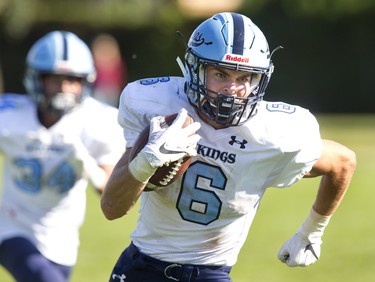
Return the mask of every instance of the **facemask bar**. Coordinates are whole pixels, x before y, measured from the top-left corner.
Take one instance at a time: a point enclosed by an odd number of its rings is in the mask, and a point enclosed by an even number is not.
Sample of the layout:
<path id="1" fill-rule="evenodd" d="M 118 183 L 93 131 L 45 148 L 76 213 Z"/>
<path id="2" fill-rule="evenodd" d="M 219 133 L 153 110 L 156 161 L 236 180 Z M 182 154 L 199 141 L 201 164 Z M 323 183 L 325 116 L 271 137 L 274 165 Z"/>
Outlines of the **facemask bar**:
<path id="1" fill-rule="evenodd" d="M 242 124 L 255 113 L 256 103 L 263 98 L 265 88 L 270 76 L 270 69 L 254 68 L 242 65 L 210 61 L 199 58 L 192 53 L 188 51 L 186 55 L 186 69 L 185 73 L 187 78 L 189 100 L 193 106 L 195 106 L 199 112 L 218 123 L 227 126 L 237 126 Z M 258 84 L 246 98 L 241 98 L 212 91 L 206 87 L 205 70 L 207 66 L 212 66 L 234 70 L 245 71 L 254 74 L 260 74 L 261 76 Z"/>
<path id="2" fill-rule="evenodd" d="M 53 112 L 60 115 L 63 115 L 70 112 L 82 102 L 85 98 L 89 96 L 92 88 L 92 82 L 88 81 L 89 80 L 82 76 L 82 91 L 80 95 L 76 95 L 69 93 L 57 93 L 52 97 L 50 99 L 46 99 L 43 88 L 41 78 L 42 80 L 43 75 L 50 74 L 37 71 L 28 68 L 26 72 L 24 80 L 25 88 L 27 89 L 28 93 L 36 103 L 41 110 L 46 111 Z M 57 73 L 50 73 L 52 75 L 57 75 Z"/>

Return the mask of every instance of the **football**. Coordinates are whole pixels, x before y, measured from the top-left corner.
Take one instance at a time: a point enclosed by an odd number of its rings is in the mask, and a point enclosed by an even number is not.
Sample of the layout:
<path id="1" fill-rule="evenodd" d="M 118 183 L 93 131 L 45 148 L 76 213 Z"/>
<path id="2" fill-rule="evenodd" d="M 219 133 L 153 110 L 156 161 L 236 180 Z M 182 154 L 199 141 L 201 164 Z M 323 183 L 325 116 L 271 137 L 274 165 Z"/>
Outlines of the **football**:
<path id="1" fill-rule="evenodd" d="M 189 166 L 191 162 L 192 158 L 188 156 L 180 159 L 167 165 L 158 168 L 155 173 L 150 179 L 145 188 L 144 191 L 149 191 L 156 190 L 160 188 L 164 187 L 172 183 L 179 177 L 184 173 Z M 130 161 L 133 160 L 148 142 L 150 126 L 148 125 L 142 130 L 130 152 Z M 165 122 L 168 126 L 172 124 L 178 114 L 177 113 L 165 116 Z M 183 125 L 183 128 L 194 122 L 194 119 L 188 115 Z"/>

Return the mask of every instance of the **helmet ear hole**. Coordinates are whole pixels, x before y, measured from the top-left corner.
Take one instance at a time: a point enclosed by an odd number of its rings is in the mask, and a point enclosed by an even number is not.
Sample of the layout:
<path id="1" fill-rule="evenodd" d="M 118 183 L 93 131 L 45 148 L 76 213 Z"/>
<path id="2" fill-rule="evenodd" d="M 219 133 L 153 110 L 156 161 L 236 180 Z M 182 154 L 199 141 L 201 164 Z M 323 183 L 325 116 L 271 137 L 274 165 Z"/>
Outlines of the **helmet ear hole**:
<path id="1" fill-rule="evenodd" d="M 192 65 L 194 65 L 196 63 L 196 59 L 194 55 L 190 52 L 188 51 L 185 56 L 185 60 L 187 64 Z"/>

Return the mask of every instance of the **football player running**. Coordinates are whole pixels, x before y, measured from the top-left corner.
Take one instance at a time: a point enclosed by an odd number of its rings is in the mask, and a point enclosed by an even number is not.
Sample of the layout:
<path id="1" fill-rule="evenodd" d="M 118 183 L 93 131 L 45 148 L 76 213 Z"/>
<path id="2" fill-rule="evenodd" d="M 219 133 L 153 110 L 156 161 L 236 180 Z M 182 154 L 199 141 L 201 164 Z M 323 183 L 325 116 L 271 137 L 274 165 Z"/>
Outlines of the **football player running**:
<path id="1" fill-rule="evenodd" d="M 86 189 L 89 179 L 100 194 L 103 189 L 120 155 L 124 152 L 125 145 L 121 127 L 116 124 L 118 109 L 103 104 L 89 97 L 91 85 L 95 78 L 95 71 L 91 52 L 87 45 L 73 33 L 60 31 L 52 31 L 35 42 L 28 53 L 26 63 L 27 67 L 24 79 L 28 95 L 6 94 L 0 95 L 0 152 L 4 157 L 4 165 L 0 214 L 0 263 L 17 281 L 50 282 L 68 281 L 72 268 L 76 262 L 79 243 L 79 229 L 83 222 L 86 206 Z"/>
<path id="2" fill-rule="evenodd" d="M 219 13 L 201 23 L 192 34 L 187 44 L 185 59 L 184 77 L 165 77 L 140 80 L 129 84 L 122 93 L 119 111 L 119 122 L 123 127 L 128 148 L 115 167 L 101 198 L 101 207 L 105 216 L 110 220 L 122 217 L 130 211 L 141 196 L 140 214 L 136 228 L 131 235 L 131 243 L 120 256 L 110 276 L 110 281 L 185 281 L 231 281 L 229 273 L 237 258 L 264 193 L 268 187 L 286 188 L 304 177 L 321 177 L 321 183 L 314 203 L 305 221 L 293 236 L 281 248 L 277 257 L 289 266 L 305 266 L 315 263 L 319 259 L 323 233 L 332 215 L 339 205 L 349 185 L 356 166 L 355 154 L 343 145 L 321 138 L 317 121 L 309 111 L 301 107 L 280 102 L 267 102 L 262 99 L 274 68 L 267 41 L 260 29 L 246 16 L 234 13 Z M 158 167 L 180 158 L 182 154 L 169 154 L 158 149 L 169 140 L 164 136 L 188 136 L 190 132 L 196 130 L 198 135 L 185 144 L 186 155 L 194 156 L 192 163 L 181 178 L 165 188 L 143 193 L 149 179 Z M 185 119 L 187 112 L 196 122 L 183 129 L 175 123 L 168 128 L 152 126 L 149 142 L 133 161 L 128 160 L 129 152 L 138 135 L 147 124 L 160 122 L 159 116 L 164 116 L 179 111 L 178 119 Z M 171 147 L 171 151 L 181 150 L 181 143 L 178 149 Z"/>

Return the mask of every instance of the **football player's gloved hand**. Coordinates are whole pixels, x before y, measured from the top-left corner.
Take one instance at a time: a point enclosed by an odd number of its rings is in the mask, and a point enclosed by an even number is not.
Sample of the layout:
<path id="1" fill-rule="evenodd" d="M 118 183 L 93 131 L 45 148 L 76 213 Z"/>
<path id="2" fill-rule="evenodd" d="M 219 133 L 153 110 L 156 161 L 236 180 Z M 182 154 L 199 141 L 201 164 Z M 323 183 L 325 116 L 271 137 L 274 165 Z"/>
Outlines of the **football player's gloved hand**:
<path id="1" fill-rule="evenodd" d="M 182 127 L 187 117 L 187 112 L 185 109 L 181 109 L 173 123 L 169 126 L 167 126 L 163 117 L 156 117 L 151 120 L 149 140 L 147 145 L 140 151 L 146 155 L 151 166 L 156 167 L 160 167 L 168 163 L 179 160 L 185 156 L 196 156 L 196 147 L 197 143 L 200 139 L 200 135 L 194 134 L 200 127 L 200 123 L 196 122 L 193 123 L 182 129 Z"/>
<path id="2" fill-rule="evenodd" d="M 199 134 L 193 134 L 201 127 L 200 123 L 195 122 L 183 128 L 182 127 L 187 117 L 187 112 L 185 109 L 181 109 L 176 118 L 170 126 L 167 126 L 163 117 L 158 116 L 151 119 L 149 137 L 149 141 L 136 157 L 130 162 L 128 168 L 132 175 L 139 181 L 144 183 L 148 181 L 150 177 L 154 174 L 157 168 L 169 163 L 176 161 L 186 156 L 195 156 L 197 143 L 200 139 Z"/>
<path id="3" fill-rule="evenodd" d="M 309 215 L 296 233 L 287 241 L 283 245 L 280 250 L 278 254 L 278 259 L 285 263 L 290 267 L 301 266 L 306 266 L 310 265 L 314 263 L 319 259 L 321 250 L 322 238 L 324 231 L 325 227 L 327 226 L 331 216 L 323 216 L 317 213 L 312 209 L 311 210 Z"/>

